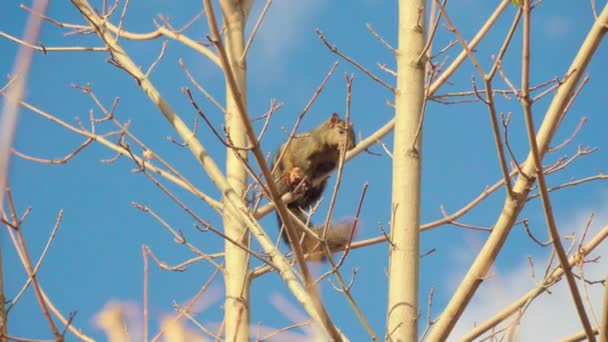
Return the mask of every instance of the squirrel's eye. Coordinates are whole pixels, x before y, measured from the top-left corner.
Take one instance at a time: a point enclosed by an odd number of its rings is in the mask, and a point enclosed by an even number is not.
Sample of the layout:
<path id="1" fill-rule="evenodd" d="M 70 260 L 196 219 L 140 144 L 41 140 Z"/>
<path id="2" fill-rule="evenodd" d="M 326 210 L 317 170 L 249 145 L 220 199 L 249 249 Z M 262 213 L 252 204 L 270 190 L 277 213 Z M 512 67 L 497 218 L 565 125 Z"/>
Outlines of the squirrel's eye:
<path id="1" fill-rule="evenodd" d="M 339 129 L 339 134 L 344 134 L 345 132 L 345 130 L 343 129 Z"/>

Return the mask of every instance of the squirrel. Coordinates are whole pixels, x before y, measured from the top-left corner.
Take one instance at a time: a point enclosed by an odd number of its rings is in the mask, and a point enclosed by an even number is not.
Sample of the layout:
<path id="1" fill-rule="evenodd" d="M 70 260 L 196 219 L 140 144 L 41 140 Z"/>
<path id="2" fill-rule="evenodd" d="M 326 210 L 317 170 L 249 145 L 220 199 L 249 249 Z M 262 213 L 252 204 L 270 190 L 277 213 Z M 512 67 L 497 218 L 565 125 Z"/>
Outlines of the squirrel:
<path id="1" fill-rule="evenodd" d="M 301 209 L 307 209 L 318 201 L 327 184 L 327 178 L 318 185 L 314 186 L 312 182 L 320 176 L 334 169 L 338 165 L 341 149 L 350 150 L 356 146 L 355 136 L 352 124 L 347 124 L 337 113 L 333 113 L 330 118 L 315 128 L 302 134 L 295 135 L 289 143 L 284 143 L 278 150 L 273 161 L 273 177 L 281 196 L 291 191 L 302 196 L 287 205 L 288 209 L 303 222 L 307 222 L 304 214 Z M 320 239 L 323 233 L 324 225 L 315 226 L 311 228 L 319 238 L 313 236 L 305 231 L 301 226 L 294 222 L 292 225 L 297 233 L 298 240 L 304 253 L 309 255 L 310 260 L 319 261 L 325 259 Z M 353 222 L 341 222 L 330 224 L 325 235 L 325 239 L 331 251 L 343 248 L 349 241 L 353 227 Z M 283 239 L 289 244 L 286 232 L 282 232 Z M 277 213 L 277 215 L 280 230 L 283 223 Z"/>

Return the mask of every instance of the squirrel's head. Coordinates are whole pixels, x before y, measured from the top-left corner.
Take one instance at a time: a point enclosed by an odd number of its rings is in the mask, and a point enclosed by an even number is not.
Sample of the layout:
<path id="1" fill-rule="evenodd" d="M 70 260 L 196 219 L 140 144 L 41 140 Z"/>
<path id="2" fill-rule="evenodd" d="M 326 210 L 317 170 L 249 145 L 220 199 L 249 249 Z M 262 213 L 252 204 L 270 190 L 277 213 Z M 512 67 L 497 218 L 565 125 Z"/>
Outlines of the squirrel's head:
<path id="1" fill-rule="evenodd" d="M 327 122 L 327 125 L 331 128 L 326 139 L 329 145 L 333 145 L 341 149 L 345 148 L 346 151 L 353 149 L 356 145 L 355 135 L 352 123 L 349 122 L 348 124 L 343 120 L 340 117 L 337 113 L 333 113 L 330 118 Z"/>

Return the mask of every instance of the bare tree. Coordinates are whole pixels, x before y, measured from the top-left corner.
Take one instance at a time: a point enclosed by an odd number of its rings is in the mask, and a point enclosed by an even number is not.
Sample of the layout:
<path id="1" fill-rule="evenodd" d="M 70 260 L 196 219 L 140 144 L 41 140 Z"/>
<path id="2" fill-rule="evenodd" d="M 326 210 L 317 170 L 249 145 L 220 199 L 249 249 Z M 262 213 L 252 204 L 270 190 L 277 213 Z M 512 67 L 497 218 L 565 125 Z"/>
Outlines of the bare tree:
<path id="1" fill-rule="evenodd" d="M 600 304 L 590 301 L 587 286 L 606 286 L 606 282 L 586 279 L 584 268 L 597 259 L 587 257 L 608 237 L 608 225 L 587 240 L 592 217 L 569 249 L 564 246 L 565 234 L 552 207 L 552 192 L 608 178 L 602 173 L 555 183 L 547 177 L 564 171 L 578 159 L 593 154 L 597 149 L 580 147 L 570 156 L 555 158 L 555 153 L 568 147 L 584 126 L 584 118 L 563 142 L 555 144 L 556 132 L 589 79 L 586 70 L 608 29 L 608 4 L 599 13 L 591 0 L 589 31 L 562 76 L 532 84 L 532 57 L 538 50 L 532 42 L 534 14 L 553 3 L 501 0 L 489 17 L 468 26 L 480 26 L 469 40 L 463 32 L 464 24 L 457 24 L 446 1 L 400 1 L 397 8 L 396 48 L 368 24 L 367 28 L 395 60 L 377 65 L 383 76 L 358 60 L 357 51 L 346 53 L 318 28 L 315 33 L 326 48 L 313 53 L 335 55 L 350 73 L 345 76 L 345 122 L 364 120 L 351 112 L 355 74 L 372 81 L 369 86 L 382 89 L 388 110 L 395 115 L 376 129 L 365 130 L 354 149 L 341 152 L 335 171 L 323 166 L 323 175 L 309 181 L 309 187 L 322 189 L 328 177 L 335 173 L 335 187 L 323 191 L 329 209 L 321 235 L 286 206 L 306 195 L 297 188 L 285 195 L 276 184 L 268 151 L 261 146 L 276 112 L 283 105 L 272 99 L 268 110 L 256 119 L 247 96 L 263 96 L 248 87 L 248 54 L 274 4 L 269 0 L 254 9 L 254 0 L 203 0 L 189 20 L 177 23 L 163 14 L 153 20 L 154 30 L 144 33 L 133 32 L 127 19 L 132 12 L 130 1 L 71 0 L 71 8 L 79 12 L 79 24 L 46 15 L 46 1 L 39 0 L 33 7 L 21 6 L 29 18 L 23 39 L 9 32 L 14 28 L 0 27 L 0 35 L 19 49 L 12 75 L 0 90 L 4 98 L 0 146 L 1 219 L 27 278 L 17 294 L 3 292 L 8 278 L 0 264 L 0 301 L 0 333 L 3 340 L 30 340 L 11 333 L 11 311 L 30 287 L 54 340 L 65 340 L 67 332 L 84 341 L 94 340 L 76 321 L 76 313 L 63 314 L 44 290 L 38 271 L 63 221 L 61 210 L 37 261 L 23 231 L 32 208 L 21 213 L 14 194 L 7 173 L 9 156 L 43 164 L 67 164 L 97 144 L 116 154 L 105 163 L 124 159 L 193 223 L 195 229 L 185 232 L 172 224 L 170 215 L 136 199 L 132 206 L 155 220 L 190 257 L 177 265 L 165 261 L 148 244 L 142 246 L 144 280 L 141 329 L 131 322 L 124 306 L 108 304 L 95 320 L 111 341 L 204 340 L 208 339 L 233 341 L 283 339 L 296 329 L 306 327 L 307 339 L 343 341 L 360 339 L 339 315 L 348 310 L 336 311 L 320 293 L 320 282 L 328 280 L 371 340 L 417 341 L 514 339 L 527 310 L 537 298 L 563 279 L 573 305 L 565 309 L 576 313 L 582 330 L 566 340 L 607 340 L 608 294 Z M 169 138 L 172 151 L 186 149 L 211 182 L 205 187 L 171 157 L 163 156 L 156 136 L 148 143 L 133 126 L 146 120 L 125 121 L 120 108 L 120 93 L 110 103 L 97 93 L 96 85 L 73 84 L 95 107 L 74 123 L 23 96 L 32 54 L 103 54 L 111 65 L 135 82 L 146 104 L 162 115 L 180 139 Z M 500 179 L 452 214 L 441 208 L 442 218 L 422 224 L 424 138 L 433 132 L 423 128 L 430 113 L 439 106 L 454 108 L 467 103 L 479 104 L 487 113 Z M 328 243 L 327 235 L 349 160 L 366 153 L 376 158 L 381 154 L 371 150 L 377 144 L 393 163 L 389 232 L 379 223 L 379 232 L 358 239 L 353 232 L 339 251 Z M 504 248 L 507 239 L 519 225 L 538 248 L 551 247 L 552 253 L 542 278 L 537 279 L 532 258 L 530 263 L 535 286 L 494 316 L 486 317 L 463 336 L 454 336 L 454 330 Z M 426 271 L 420 259 L 436 251 L 420 251 L 421 233 L 445 225 L 489 234 L 459 285 L 436 317 L 433 313 L 433 287 L 426 302 L 420 283 Z M 182 272 L 192 265 L 206 264 L 207 277 L 184 305 L 174 305 L 174 313 L 157 325 L 151 323 L 149 303 L 150 261 L 165 271 Z M 368 254 L 374 244 L 389 250 L 386 265 L 388 294 L 383 334 L 369 319 L 380 314 L 367 311 L 352 288 L 372 280 L 354 276 L 359 269 L 353 268 L 350 282 L 345 275 L 353 250 Z M 38 157 L 11 147 L 19 110 L 39 116 L 83 140 L 62 158 Z M 277 274 L 308 317 L 283 328 L 256 327 L 252 318 L 255 280 Z M 174 48 L 177 43 L 180 53 L 193 53 L 223 76 L 221 86 L 197 76 L 180 55 L 177 69 L 197 90 L 181 89 L 186 108 L 167 96 L 154 74 Z M 225 291 L 222 322 L 214 327 L 198 316 L 197 304 L 222 275 Z M 462 218 L 501 193 L 505 192 L 502 208 L 491 225 L 464 223 Z M 299 138 L 300 124 L 339 66 L 337 61 L 324 76 L 283 140 L 288 144 Z M 522 213 L 533 202 L 540 202 L 549 241 L 544 243 L 534 235 Z M 309 262 L 320 259 L 298 241 L 301 230 L 318 240 L 326 272 L 316 277 Z M 48 46 L 37 41 L 41 21 L 65 32 L 66 46 Z M 262 225 L 262 218 L 276 209 L 292 251 L 284 254 L 278 246 L 274 224 Z M 141 45 L 159 41 L 160 51 L 146 69 L 135 56 Z M 359 187 L 350 185 L 351 194 L 358 192 L 351 232 L 359 223 L 368 188 L 367 181 Z M 479 47 L 490 31 L 499 28 L 505 33 L 488 48 Z M 72 36 L 85 36 L 94 46 L 68 45 Z M 225 172 L 220 168 L 215 145 L 225 150 Z M 212 112 L 223 115 L 223 127 L 219 129 Z M 302 208 L 310 218 L 320 206 Z M 521 133 L 511 120 L 520 113 Z M 393 132 L 392 147 L 381 140 Z M 510 17 L 511 25 L 503 28 L 498 21 Z M 447 83 L 452 82 L 462 90 L 453 93 Z M 470 85 L 454 75 L 465 73 Z M 426 311 L 426 323 L 421 320 L 422 306 Z M 200 235 L 216 243 L 203 244 Z M 481 167 L 491 168 L 491 159 Z M 388 219 L 379 213 L 378 222 Z M 600 310 L 599 320 L 593 310 Z"/>

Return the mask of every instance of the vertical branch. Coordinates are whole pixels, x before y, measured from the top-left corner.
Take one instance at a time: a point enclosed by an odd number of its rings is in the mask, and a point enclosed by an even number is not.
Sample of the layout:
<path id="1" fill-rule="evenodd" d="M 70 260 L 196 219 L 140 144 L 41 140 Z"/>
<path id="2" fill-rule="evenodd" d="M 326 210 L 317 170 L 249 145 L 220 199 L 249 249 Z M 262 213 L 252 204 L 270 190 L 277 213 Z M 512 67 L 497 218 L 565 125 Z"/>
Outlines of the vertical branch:
<path id="1" fill-rule="evenodd" d="M 12 75 L 15 79 L 11 87 L 8 91 L 8 95 L 2 107 L 2 115 L 0 115 L 0 189 L 4 189 L 7 184 L 8 174 L 8 164 L 11 153 L 9 152 L 11 147 L 17 124 L 19 102 L 21 101 L 26 84 L 26 80 L 35 49 L 22 44 L 15 59 L 15 64 Z M 24 34 L 24 41 L 29 44 L 33 44 L 37 41 L 42 21 L 41 15 L 30 15 L 26 26 L 26 30 Z M 34 11 L 41 13 L 45 13 L 48 4 L 47 0 L 39 0 L 34 3 Z M 4 212 L 4 206 L 3 204 L 4 196 L 0 196 L 0 218 Z"/>
<path id="2" fill-rule="evenodd" d="M 306 263 L 301 249 L 298 243 L 297 234 L 289 218 L 289 213 L 285 204 L 282 200 L 267 163 L 248 116 L 246 108 L 240 97 L 236 97 L 235 100 L 238 112 L 245 127 L 253 154 L 260 168 L 261 173 L 266 181 L 270 198 L 274 202 L 281 221 L 285 223 L 285 231 L 302 273 L 302 277 L 307 293 L 303 296 L 296 284 L 292 281 L 295 276 L 290 266 L 285 265 L 285 260 L 274 245 L 270 246 L 266 236 L 261 227 L 248 224 L 255 236 L 276 263 L 280 274 L 296 295 L 315 321 L 320 324 L 334 341 L 343 341 L 342 336 L 333 323 L 321 300 L 320 295 L 314 285 L 310 271 Z M 211 33 L 211 40 L 218 50 L 225 74 L 225 79 L 232 92 L 238 93 L 237 83 L 229 64 L 227 54 L 223 46 L 211 4 L 211 0 L 203 0 Z M 233 3 L 227 0 L 220 2 L 225 13 L 233 13 Z M 243 208 L 249 213 L 248 208 Z M 247 216 L 247 220 L 253 218 Z"/>
<path id="3" fill-rule="evenodd" d="M 604 286 L 604 295 L 602 307 L 601 306 L 602 312 L 602 317 L 598 327 L 599 333 L 600 342 L 608 342 L 608 273 L 607 273 Z"/>
<path id="4" fill-rule="evenodd" d="M 2 265 L 3 265 L 2 254 L 2 247 L 0 243 L 0 336 L 7 336 L 7 317 L 5 304 L 6 300 L 4 289 L 4 275 Z"/>
<path id="5" fill-rule="evenodd" d="M 147 247 L 142 245 L 143 267 L 143 341 L 148 342 L 149 325 L 148 316 L 148 258 Z"/>
<path id="6" fill-rule="evenodd" d="M 237 241 L 242 246 L 249 247 L 250 237 L 242 220 L 235 216 L 225 211 L 223 218 L 225 233 L 230 239 L 225 239 L 225 253 L 226 269 L 224 273 L 226 296 L 224 308 L 225 336 L 226 341 L 249 340 L 249 286 L 248 275 L 249 263 L 249 254 L 246 249 L 240 248 L 229 240 Z M 243 9 L 244 4 L 227 0 L 220 0 L 226 30 L 225 39 L 225 49 L 229 68 L 224 68 L 225 78 L 231 77 L 227 74 L 231 71 L 236 85 L 235 90 L 225 81 L 226 93 L 226 110 L 225 114 L 226 130 L 232 145 L 243 149 L 247 144 L 246 127 L 238 112 L 237 100 L 246 107 L 247 102 L 246 73 L 246 61 L 239 58 L 244 55 L 245 48 L 244 33 L 247 17 Z M 241 161 L 247 161 L 247 154 L 245 150 L 234 150 L 227 145 L 226 152 L 226 173 L 228 182 L 239 197 L 243 198 L 247 188 L 247 170 Z"/>
<path id="7" fill-rule="evenodd" d="M 532 105 L 529 94 L 530 60 L 530 0 L 523 0 L 523 19 L 522 62 L 522 79 L 521 100 L 524 111 L 527 132 L 530 148 L 530 156 L 536 170 L 540 195 L 550 236 L 559 260 L 560 264 L 564 270 L 565 277 L 573 299 L 578 314 L 589 341 L 594 342 L 595 338 L 591 324 L 587 315 L 573 275 L 571 271 L 568 267 L 568 257 L 561 242 L 553 214 L 544 174 L 541 154 L 536 140 L 534 124 L 532 114 Z"/>
<path id="8" fill-rule="evenodd" d="M 425 57 L 420 59 L 425 45 L 425 0 L 399 1 L 399 40 L 397 58 L 397 88 L 395 94 L 395 132 L 393 158 L 391 240 L 389 255 L 389 285 L 387 315 L 387 339 L 397 341 L 417 341 L 418 305 L 419 240 L 421 160 L 421 139 L 417 138 L 418 127 L 421 120 L 425 96 L 424 82 L 425 78 Z"/>
<path id="9" fill-rule="evenodd" d="M 491 78 L 486 74 L 484 78 L 486 97 L 486 101 L 494 135 L 495 143 L 500 166 L 502 171 L 506 190 L 508 197 L 512 197 L 513 193 L 510 174 L 508 169 L 503 147 L 497 116 L 492 87 Z"/>

